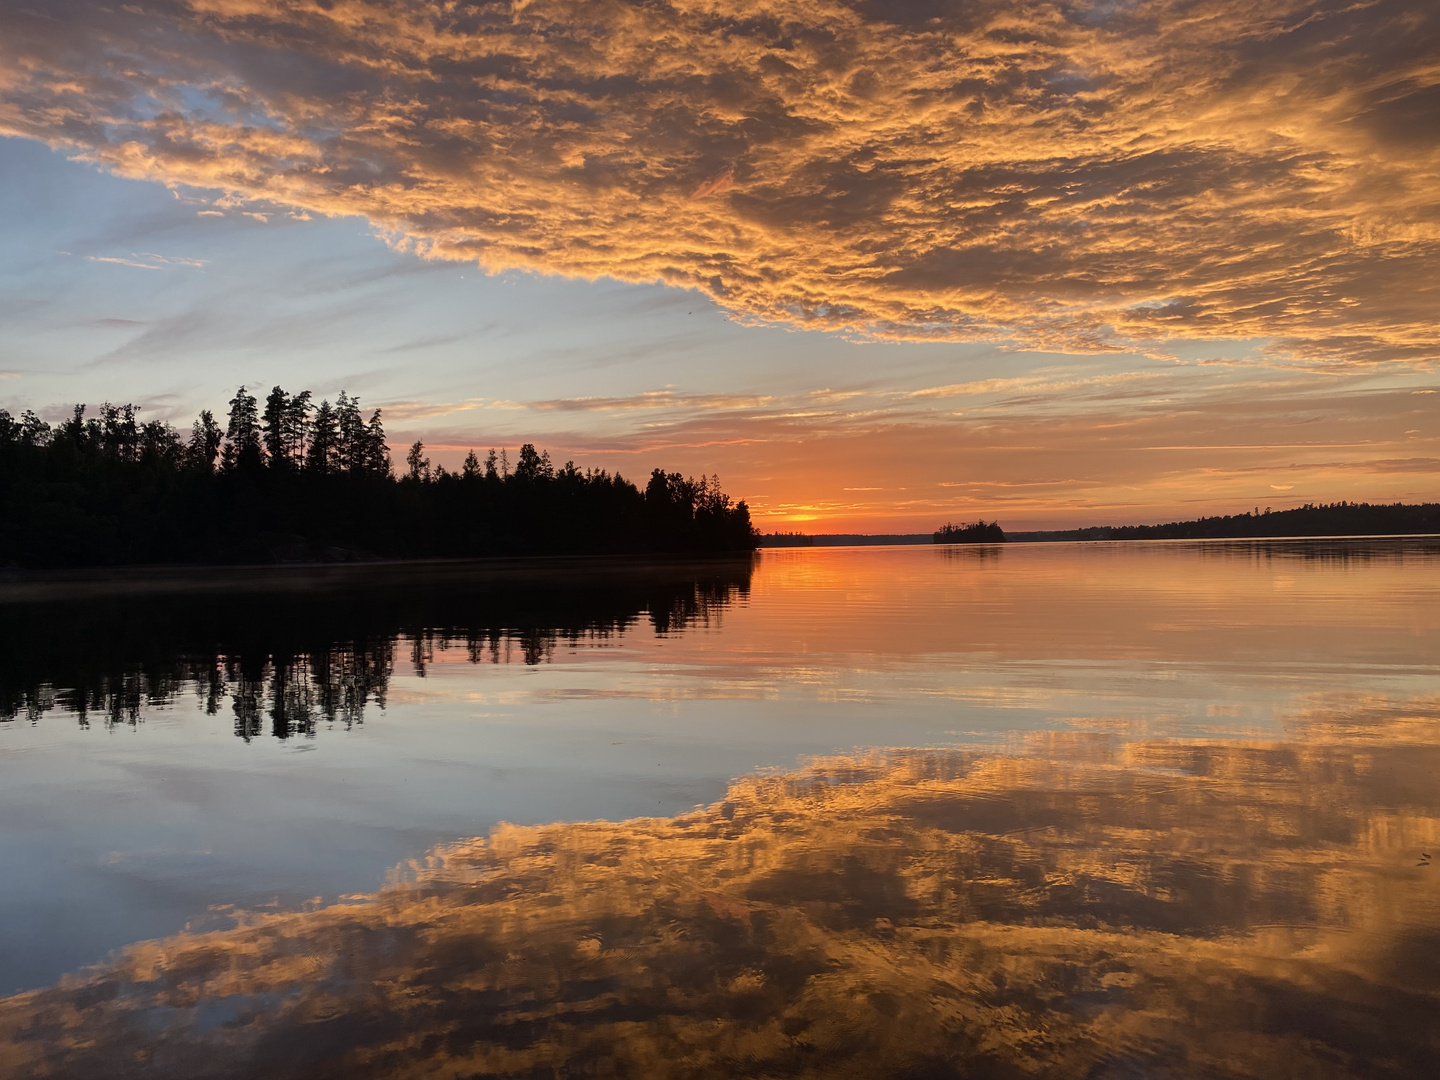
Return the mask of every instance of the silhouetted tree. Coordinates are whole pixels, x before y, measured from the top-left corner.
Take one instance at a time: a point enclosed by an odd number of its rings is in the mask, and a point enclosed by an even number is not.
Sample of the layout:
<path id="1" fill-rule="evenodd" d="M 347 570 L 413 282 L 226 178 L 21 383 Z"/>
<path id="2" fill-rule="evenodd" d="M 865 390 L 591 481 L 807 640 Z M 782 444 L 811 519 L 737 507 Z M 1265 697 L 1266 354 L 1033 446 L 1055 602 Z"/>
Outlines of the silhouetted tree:
<path id="1" fill-rule="evenodd" d="M 327 400 L 322 400 L 316 409 L 313 417 L 306 463 L 308 469 L 322 475 L 330 472 L 337 464 L 339 430 L 337 414 Z"/>
<path id="2" fill-rule="evenodd" d="M 365 442 L 365 427 L 357 402 L 342 391 L 337 400 L 336 407 L 337 439 L 337 467 L 353 474 L 363 473 L 365 464 L 364 446 Z"/>
<path id="3" fill-rule="evenodd" d="M 100 416 L 102 428 L 102 445 L 105 453 L 113 459 L 121 461 L 135 461 L 138 455 L 139 434 L 133 405 L 115 406 L 107 402 L 100 405 Z"/>
<path id="4" fill-rule="evenodd" d="M 514 473 L 514 479 L 524 482 L 551 478 L 554 474 L 547 451 L 542 454 L 537 451 L 533 444 L 527 443 L 521 447 Z"/>
<path id="5" fill-rule="evenodd" d="M 286 468 L 291 464 L 288 447 L 287 433 L 290 398 L 279 385 L 273 387 L 266 400 L 262 418 L 263 441 L 270 468 Z"/>
<path id="6" fill-rule="evenodd" d="M 261 434 L 257 399 L 246 391 L 243 384 L 228 404 L 230 408 L 222 461 L 227 471 L 236 469 L 251 470 L 260 468 L 264 462 L 261 444 Z"/>
<path id="7" fill-rule="evenodd" d="M 1006 538 L 997 521 L 988 523 L 982 519 L 970 524 L 959 524 L 947 523 L 933 534 L 933 541 L 938 544 L 969 543 L 1006 543 Z"/>
<path id="8" fill-rule="evenodd" d="M 375 476 L 389 476 L 391 468 L 391 459 L 381 419 L 381 410 L 375 409 L 365 429 L 364 438 L 364 470 Z"/>
<path id="9" fill-rule="evenodd" d="M 417 439 L 412 445 L 407 454 L 408 478 L 416 482 L 426 482 L 431 479 L 430 462 L 423 454 L 423 443 Z"/>
<path id="10" fill-rule="evenodd" d="M 291 465 L 298 468 L 304 464 L 307 446 L 311 433 L 311 406 L 312 394 L 308 389 L 292 396 L 289 400 L 284 413 L 282 430 L 285 456 Z"/>
<path id="11" fill-rule="evenodd" d="M 95 421 L 87 422 L 85 418 L 86 406 L 82 403 L 73 407 L 71 418 L 58 426 L 57 434 L 66 439 L 77 452 L 83 452 L 99 440 L 98 432 L 92 433 L 90 425 Z"/>
<path id="12" fill-rule="evenodd" d="M 150 421 L 141 426 L 139 434 L 139 459 L 142 463 L 161 464 L 177 467 L 184 462 L 184 447 L 177 432 L 168 424 L 161 421 Z"/>
<path id="13" fill-rule="evenodd" d="M 459 473 L 431 463 L 418 440 L 409 451 L 404 479 L 395 478 L 379 409 L 362 421 L 358 401 L 346 393 L 311 410 L 308 390 L 292 395 L 276 386 L 263 412 L 243 385 L 234 393 L 224 434 L 209 410 L 197 417 L 186 438 L 162 420 L 139 423 L 133 405 L 102 404 L 92 417 L 81 404 L 54 429 L 28 410 L 19 420 L 0 410 L 0 563 L 30 565 L 360 557 L 746 549 L 754 546 L 746 505 L 731 503 L 714 478 L 689 479 L 658 469 L 645 495 L 622 476 L 577 468 L 572 460 L 555 469 L 550 454 L 524 443 L 512 475 L 506 450 L 489 452 L 483 466 L 472 450 Z"/>
<path id="14" fill-rule="evenodd" d="M 202 411 L 192 425 L 191 436 L 188 446 L 188 455 L 192 464 L 207 473 L 213 472 L 223 438 L 223 434 L 209 409 Z"/>
<path id="15" fill-rule="evenodd" d="M 43 421 L 31 410 L 27 409 L 21 416 L 20 427 L 20 441 L 22 445 L 38 447 L 48 445 L 51 434 L 51 429 L 49 423 Z"/>

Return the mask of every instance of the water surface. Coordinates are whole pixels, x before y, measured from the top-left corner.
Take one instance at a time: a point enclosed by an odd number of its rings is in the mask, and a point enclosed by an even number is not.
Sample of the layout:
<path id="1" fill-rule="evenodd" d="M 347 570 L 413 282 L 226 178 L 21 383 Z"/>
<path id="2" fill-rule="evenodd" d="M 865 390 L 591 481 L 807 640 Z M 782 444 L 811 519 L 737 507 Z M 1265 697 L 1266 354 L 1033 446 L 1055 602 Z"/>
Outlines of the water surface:
<path id="1" fill-rule="evenodd" d="M 0 1068 L 8 1075 L 264 1076 L 674 1075 L 1424 1076 L 1440 1046 L 1440 851 L 1440 545 L 1428 540 L 778 550 L 718 563 L 566 562 L 70 578 L 0 585 L 0 859 L 0 977 Z"/>

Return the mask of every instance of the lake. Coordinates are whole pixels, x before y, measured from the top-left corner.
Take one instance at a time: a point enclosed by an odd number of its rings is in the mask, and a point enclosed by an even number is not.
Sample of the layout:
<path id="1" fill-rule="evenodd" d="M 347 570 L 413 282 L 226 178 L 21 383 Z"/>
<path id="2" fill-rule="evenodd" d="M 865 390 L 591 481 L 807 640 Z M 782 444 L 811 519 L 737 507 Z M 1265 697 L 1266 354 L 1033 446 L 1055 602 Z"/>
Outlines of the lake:
<path id="1" fill-rule="evenodd" d="M 1440 540 L 1342 540 L 781 549 L 713 561 L 578 560 L 91 573 L 0 580 L 0 1018 L 0 1075 L 7 1077 L 795 1076 L 916 1077 L 1417 1077 L 1434 1075 L 1440 1046 Z"/>

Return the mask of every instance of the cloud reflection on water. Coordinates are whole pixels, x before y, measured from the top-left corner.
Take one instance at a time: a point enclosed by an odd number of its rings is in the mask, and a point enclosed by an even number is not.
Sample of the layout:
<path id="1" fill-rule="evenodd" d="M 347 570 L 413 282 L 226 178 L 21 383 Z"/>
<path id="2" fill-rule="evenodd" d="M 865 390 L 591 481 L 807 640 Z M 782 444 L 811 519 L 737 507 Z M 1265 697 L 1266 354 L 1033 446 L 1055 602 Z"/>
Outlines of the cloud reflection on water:
<path id="1" fill-rule="evenodd" d="M 901 750 L 819 760 L 795 772 L 742 778 L 716 803 L 676 817 L 496 828 L 488 837 L 442 846 L 396 871 L 380 891 L 314 910 L 242 916 L 236 928 L 136 944 L 110 963 L 0 1003 L 0 1063 L 7 1075 L 188 1077 L 633 1075 L 1419 1077 L 1439 1047 L 1440 867 L 1417 864 L 1440 843 L 1440 700 L 1327 698 L 1293 719 L 1283 739 L 1261 742 L 1114 739 L 1100 734 L 1035 733 L 1008 752 Z"/>

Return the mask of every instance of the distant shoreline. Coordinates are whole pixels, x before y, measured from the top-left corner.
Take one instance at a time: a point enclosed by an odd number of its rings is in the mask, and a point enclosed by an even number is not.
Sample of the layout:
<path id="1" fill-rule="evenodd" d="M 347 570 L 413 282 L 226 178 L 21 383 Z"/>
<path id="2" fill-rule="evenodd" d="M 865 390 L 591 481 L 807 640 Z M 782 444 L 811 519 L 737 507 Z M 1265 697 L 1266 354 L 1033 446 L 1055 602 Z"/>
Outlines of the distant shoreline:
<path id="1" fill-rule="evenodd" d="M 1380 504 L 1341 502 L 1276 511 L 1256 509 L 1252 512 L 1149 525 L 1095 526 L 1064 530 L 1030 530 L 998 533 L 997 542 L 1091 542 L 1141 540 L 1313 539 L 1365 538 L 1440 535 L 1440 503 L 1404 504 Z M 759 547 L 788 547 L 946 544 L 950 534 L 943 528 L 933 533 L 843 534 L 774 533 L 757 537 Z M 972 533 L 985 526 L 983 520 L 964 529 Z"/>
<path id="2" fill-rule="evenodd" d="M 1283 542 L 1308 541 L 1440 539 L 1440 531 L 1409 533 L 1365 533 L 1191 537 L 1146 537 L 1098 538 L 1045 535 L 1037 537 L 1032 533 L 1008 533 L 1006 544 L 1051 544 L 1074 543 L 1097 544 L 1150 543 L 1223 543 L 1238 541 L 1278 541 Z M 935 542 L 931 534 L 817 534 L 807 538 L 814 543 L 771 542 L 769 537 L 761 537 L 759 548 L 909 546 L 1000 546 L 996 545 L 949 545 Z"/>
<path id="3" fill-rule="evenodd" d="M 1413 533 L 1351 533 L 1172 537 L 1111 537 L 1107 538 L 1034 536 L 1023 533 L 1012 534 L 1010 543 L 1047 544 L 1074 543 L 1095 544 L 1148 543 L 1222 543 L 1258 541 L 1275 542 L 1440 539 L 1440 532 L 1417 532 Z"/>

